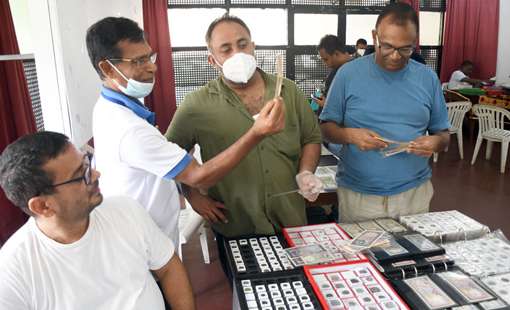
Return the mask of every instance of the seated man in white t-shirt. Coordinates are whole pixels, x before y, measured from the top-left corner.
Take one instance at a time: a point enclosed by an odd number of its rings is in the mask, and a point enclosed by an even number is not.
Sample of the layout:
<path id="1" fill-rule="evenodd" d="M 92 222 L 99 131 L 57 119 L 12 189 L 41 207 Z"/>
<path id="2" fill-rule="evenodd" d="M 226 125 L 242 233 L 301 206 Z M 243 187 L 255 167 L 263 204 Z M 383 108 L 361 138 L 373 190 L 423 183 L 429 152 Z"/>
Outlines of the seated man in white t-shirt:
<path id="1" fill-rule="evenodd" d="M 91 155 L 79 152 L 62 133 L 40 132 L 21 138 L 7 147 L 0 157 L 0 184 L 8 199 L 32 217 L 3 246 L 0 251 L 0 309 L 96 309 L 112 310 L 141 309 L 165 309 L 164 299 L 153 276 L 159 279 L 164 296 L 173 309 L 194 309 L 193 293 L 185 270 L 175 251 L 174 245 L 155 224 L 147 213 L 134 199 L 119 196 L 104 199 L 99 189 L 99 172 L 93 168 Z"/>
<path id="2" fill-rule="evenodd" d="M 233 169 L 264 137 L 280 132 L 285 127 L 285 115 L 282 99 L 275 99 L 267 102 L 252 126 L 245 129 L 236 142 L 219 154 L 202 165 L 198 164 L 187 152 L 176 144 L 168 142 L 155 126 L 155 115 L 145 107 L 140 100 L 150 94 L 155 82 L 155 74 L 157 70 L 156 55 L 145 39 L 144 33 L 134 21 L 120 17 L 107 17 L 89 27 L 86 37 L 87 49 L 92 64 L 102 81 L 101 94 L 94 108 L 93 115 L 93 131 L 96 157 L 98 168 L 102 173 L 102 189 L 105 197 L 112 195 L 127 195 L 135 199 L 146 208 L 155 222 L 176 244 L 179 242 L 178 223 L 180 204 L 175 180 L 196 188 L 206 189 L 215 184 Z M 188 197 L 192 205 L 209 202 L 199 194 Z M 215 113 L 215 106 L 210 106 L 210 113 Z M 200 122 L 200 116 L 191 121 Z M 203 141 L 213 144 L 218 141 Z"/>
<path id="3" fill-rule="evenodd" d="M 470 60 L 465 60 L 461 65 L 460 69 L 453 72 L 451 76 L 450 80 L 448 84 L 448 89 L 457 89 L 466 88 L 479 87 L 482 85 L 482 81 L 477 79 L 473 79 L 469 77 L 473 71 L 473 64 Z"/>

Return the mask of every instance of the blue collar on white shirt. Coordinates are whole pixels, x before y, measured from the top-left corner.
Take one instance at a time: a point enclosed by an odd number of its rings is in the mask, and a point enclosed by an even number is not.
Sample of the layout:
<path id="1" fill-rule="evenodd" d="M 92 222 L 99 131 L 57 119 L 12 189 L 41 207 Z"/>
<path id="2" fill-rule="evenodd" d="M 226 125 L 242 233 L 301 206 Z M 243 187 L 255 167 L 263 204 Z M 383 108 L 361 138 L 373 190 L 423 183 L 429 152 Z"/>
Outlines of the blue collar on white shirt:
<path id="1" fill-rule="evenodd" d="M 125 107 L 129 109 L 138 116 L 143 119 L 149 122 L 150 124 L 155 125 L 155 113 L 151 111 L 140 103 L 139 101 L 131 98 L 123 94 L 102 86 L 101 95 L 107 100 L 113 103 L 115 103 Z"/>

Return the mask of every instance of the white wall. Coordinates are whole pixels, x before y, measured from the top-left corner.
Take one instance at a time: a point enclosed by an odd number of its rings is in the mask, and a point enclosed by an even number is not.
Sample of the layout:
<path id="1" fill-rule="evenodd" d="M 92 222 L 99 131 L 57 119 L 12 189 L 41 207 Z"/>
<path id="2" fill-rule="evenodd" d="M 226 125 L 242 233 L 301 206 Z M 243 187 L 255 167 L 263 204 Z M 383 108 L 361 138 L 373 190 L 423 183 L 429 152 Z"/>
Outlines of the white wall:
<path id="1" fill-rule="evenodd" d="M 10 0 L 9 2 L 17 39 L 20 52 L 20 54 L 29 54 L 33 53 L 32 38 L 29 20 L 28 15 L 28 0 Z"/>
<path id="2" fill-rule="evenodd" d="M 500 0 L 499 32 L 498 37 L 498 48 L 497 65 L 496 76 L 498 82 L 506 81 L 510 81 L 510 1 L 506 0 Z"/>
<path id="3" fill-rule="evenodd" d="M 98 0 L 30 0 L 29 11 L 35 57 L 45 125 L 45 129 L 58 131 L 68 134 L 76 145 L 81 145 L 87 142 L 92 136 L 92 109 L 98 97 L 101 83 L 89 60 L 85 43 L 85 36 L 87 28 L 93 23 L 106 16 L 123 16 L 135 20 L 142 28 L 142 1 L 136 0 L 112 0 L 108 1 Z"/>

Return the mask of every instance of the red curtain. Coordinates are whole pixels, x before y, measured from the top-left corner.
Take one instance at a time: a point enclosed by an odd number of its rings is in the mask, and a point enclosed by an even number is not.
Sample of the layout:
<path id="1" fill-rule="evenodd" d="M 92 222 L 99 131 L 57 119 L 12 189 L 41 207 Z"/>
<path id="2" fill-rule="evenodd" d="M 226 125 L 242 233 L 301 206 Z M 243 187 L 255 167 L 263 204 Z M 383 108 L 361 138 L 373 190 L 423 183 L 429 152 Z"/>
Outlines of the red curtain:
<path id="1" fill-rule="evenodd" d="M 148 43 L 151 45 L 152 49 L 158 53 L 157 63 L 158 67 L 155 86 L 153 92 L 145 100 L 146 106 L 156 113 L 156 122 L 160 131 L 165 132 L 175 112 L 176 108 L 175 83 L 168 23 L 168 14 L 167 16 L 168 5 L 166 0 L 143 0 L 143 11 L 144 29 Z"/>
<path id="2" fill-rule="evenodd" d="M 441 81 L 445 82 L 449 81 L 452 72 L 458 69 L 464 60 L 471 60 L 474 64 L 474 70 L 472 74 L 474 78 L 486 79 L 494 76 L 496 71 L 498 39 L 499 21 L 499 0 L 458 0 L 454 1 L 447 1 L 441 70 Z"/>
<path id="3" fill-rule="evenodd" d="M 0 153 L 4 150 L 6 146 L 15 140 L 19 137 L 36 131 L 36 127 L 23 68 L 22 61 L 0 61 Z M 0 188 L 0 245 L 26 221 L 27 217 L 21 210 L 10 203 Z M 12 17 L 10 12 L 9 1 L 0 1 L 0 55 L 19 54 L 19 50 L 18 46 Z"/>

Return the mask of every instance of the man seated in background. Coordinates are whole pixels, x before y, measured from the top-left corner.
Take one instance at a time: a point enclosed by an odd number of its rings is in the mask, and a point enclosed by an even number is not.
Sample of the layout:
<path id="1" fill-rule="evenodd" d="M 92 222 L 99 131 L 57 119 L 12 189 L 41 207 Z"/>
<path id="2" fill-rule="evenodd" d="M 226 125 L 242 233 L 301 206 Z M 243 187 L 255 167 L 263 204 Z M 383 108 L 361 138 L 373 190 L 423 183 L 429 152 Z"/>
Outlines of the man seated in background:
<path id="1" fill-rule="evenodd" d="M 6 148 L 0 158 L 0 184 L 9 200 L 32 217 L 5 244 L 0 251 L 0 309 L 120 309 L 165 309 L 164 300 L 154 278 L 159 279 L 165 297 L 173 309 L 194 309 L 194 300 L 187 274 L 175 251 L 175 245 L 155 224 L 143 208 L 135 201 L 126 197 L 111 197 L 104 200 L 99 188 L 99 172 L 94 169 L 92 156 L 78 151 L 63 134 L 50 132 L 39 132 L 19 139 Z"/>
<path id="2" fill-rule="evenodd" d="M 307 223 L 303 196 L 310 201 L 316 200 L 323 183 L 313 174 L 319 161 L 321 137 L 318 123 L 302 91 L 291 80 L 283 79 L 281 94 L 285 107 L 285 128 L 282 132 L 266 138 L 233 169 L 231 173 L 216 185 L 209 188 L 208 194 L 213 200 L 194 191 L 190 194 L 201 198 L 205 202 L 200 206 L 191 204 L 196 211 L 212 224 L 212 229 L 216 231 L 221 260 L 225 262 L 222 243 L 223 236 L 230 237 L 252 234 L 273 234 L 284 227 L 303 225 Z M 187 95 L 177 110 L 166 134 L 169 140 L 188 150 L 198 144 L 205 164 L 235 141 L 259 118 L 265 102 L 274 97 L 277 79 L 275 75 L 266 73 L 256 66 L 255 49 L 248 27 L 241 19 L 226 14 L 211 23 L 206 34 L 206 41 L 209 51 L 208 62 L 220 72 L 219 78 L 211 81 L 198 90 Z M 297 191 L 282 195 L 277 194 L 293 190 Z"/>
<path id="3" fill-rule="evenodd" d="M 468 77 L 472 74 L 474 65 L 470 60 L 466 60 L 462 62 L 459 70 L 454 71 L 452 74 L 448 84 L 448 89 L 459 89 L 464 88 L 481 87 L 483 81 L 476 79 Z"/>

